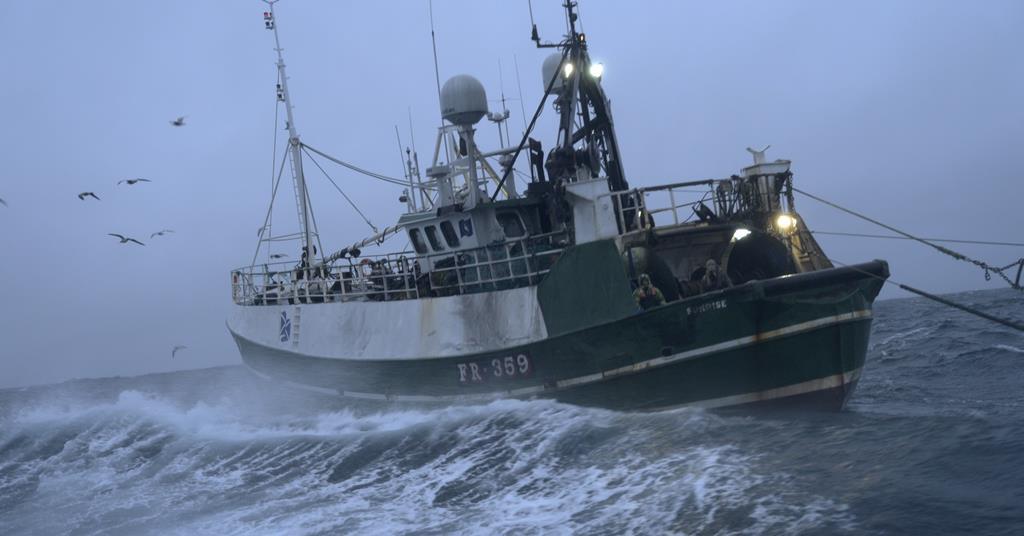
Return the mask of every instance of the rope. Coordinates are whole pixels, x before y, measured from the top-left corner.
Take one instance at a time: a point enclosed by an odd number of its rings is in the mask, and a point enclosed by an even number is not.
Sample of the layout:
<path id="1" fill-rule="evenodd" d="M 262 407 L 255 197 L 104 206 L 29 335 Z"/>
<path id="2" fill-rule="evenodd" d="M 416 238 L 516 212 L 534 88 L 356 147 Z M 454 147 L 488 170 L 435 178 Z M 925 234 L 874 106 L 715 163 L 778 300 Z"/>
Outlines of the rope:
<path id="1" fill-rule="evenodd" d="M 901 289 L 923 297 L 936 302 L 968 313 L 993 322 L 1009 327 L 1018 331 L 1024 332 L 1024 324 L 992 315 L 971 307 L 961 304 L 952 301 L 919 289 L 898 282 L 891 279 L 887 279 L 845 263 L 829 258 L 830 262 L 852 269 L 863 274 L 868 275 L 889 284 L 895 285 Z"/>
<path id="2" fill-rule="evenodd" d="M 361 174 L 400 186 L 408 187 L 408 182 L 403 180 L 372 172 L 346 162 L 340 160 L 320 151 L 315 148 L 304 143 L 300 143 L 301 147 L 309 150 L 335 163 Z"/>
<path id="3" fill-rule="evenodd" d="M 976 265 L 984 271 L 986 281 L 991 280 L 991 273 L 995 273 L 999 276 L 1013 289 L 1024 291 L 1024 287 L 1022 287 L 1003 272 L 1014 266 L 1024 266 L 1024 258 L 1003 267 L 994 267 L 983 261 L 976 260 L 964 254 L 954 251 L 932 242 L 927 239 L 920 238 L 885 224 L 866 216 L 801 190 L 793 186 L 793 190 L 817 201 L 901 235 L 908 239 L 914 240 L 931 247 L 942 253 L 952 257 Z"/>
<path id="4" fill-rule="evenodd" d="M 1022 332 L 1024 332 L 1024 324 L 992 315 L 971 307 L 961 304 L 952 301 L 894 280 L 890 277 L 886 278 L 837 260 L 826 257 L 830 262 L 853 270 L 879 280 L 884 284 L 896 285 L 898 288 L 936 302 L 962 311 Z M 804 254 L 808 254 L 808 252 L 798 245 L 793 245 Z"/>
<path id="5" fill-rule="evenodd" d="M 970 244 L 989 245 L 1019 247 L 1024 247 L 1024 243 L 1006 242 L 969 240 L 934 238 L 923 238 L 923 240 L 938 242 L 963 243 Z M 812 234 L 832 235 L 858 237 L 880 238 L 891 239 L 909 239 L 903 236 L 898 236 L 871 234 L 856 233 L 817 231 L 811 231 Z M 1016 265 L 1016 262 L 1010 266 Z"/>
<path id="6" fill-rule="evenodd" d="M 372 223 L 341 188 L 336 183 L 327 173 L 306 149 L 302 145 L 302 149 L 310 159 L 323 174 L 352 207 L 364 220 L 371 228 L 375 233 L 379 231 Z"/>

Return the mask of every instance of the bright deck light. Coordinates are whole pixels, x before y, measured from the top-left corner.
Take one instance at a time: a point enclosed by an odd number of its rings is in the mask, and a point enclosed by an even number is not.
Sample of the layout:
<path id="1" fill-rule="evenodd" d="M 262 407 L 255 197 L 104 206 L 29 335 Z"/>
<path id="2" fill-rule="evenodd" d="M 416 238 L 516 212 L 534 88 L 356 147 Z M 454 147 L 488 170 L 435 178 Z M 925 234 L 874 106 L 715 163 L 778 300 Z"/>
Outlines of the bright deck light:
<path id="1" fill-rule="evenodd" d="M 569 63 L 565 63 L 564 67 L 563 68 L 564 76 L 567 78 L 571 76 L 574 70 L 573 64 Z"/>
<path id="2" fill-rule="evenodd" d="M 796 229 L 797 221 L 795 217 L 784 213 L 778 216 L 775 221 L 776 229 L 780 232 L 786 234 L 790 234 Z"/>
<path id="3" fill-rule="evenodd" d="M 735 230 L 735 231 L 732 237 L 732 241 L 738 241 L 751 234 L 750 230 L 743 228 L 739 228 Z"/>
<path id="4" fill-rule="evenodd" d="M 590 65 L 589 69 L 589 73 L 591 77 L 596 78 L 601 78 L 603 74 L 604 68 L 603 64 L 599 63 L 595 63 Z"/>

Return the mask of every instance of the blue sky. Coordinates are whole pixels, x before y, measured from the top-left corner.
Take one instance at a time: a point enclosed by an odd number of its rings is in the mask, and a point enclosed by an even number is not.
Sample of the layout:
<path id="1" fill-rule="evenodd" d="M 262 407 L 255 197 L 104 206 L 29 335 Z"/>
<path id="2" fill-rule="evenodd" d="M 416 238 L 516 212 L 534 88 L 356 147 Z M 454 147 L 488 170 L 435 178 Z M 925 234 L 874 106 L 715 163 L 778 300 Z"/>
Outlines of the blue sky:
<path id="1" fill-rule="evenodd" d="M 86 3 L 36 1 L 5 4 L 0 50 L 6 75 L 0 91 L 7 108 L 0 137 L 5 163 L 0 180 L 0 246 L 5 294 L 0 309 L 0 388 L 90 376 L 126 375 L 240 362 L 223 322 L 230 308 L 229 270 L 250 260 L 269 197 L 275 102 L 273 36 L 262 27 L 263 4 L 255 0 L 179 3 L 110 0 Z M 635 186 L 694 178 L 729 176 L 750 162 L 744 147 L 770 145 L 769 158 L 791 158 L 798 186 L 912 232 L 935 237 L 1024 241 L 1020 201 L 1024 188 L 1017 174 L 1024 134 L 1023 4 L 1015 1 L 719 2 L 615 2 L 590 0 L 580 10 L 593 57 L 607 65 L 603 83 L 612 103 L 628 179 Z M 299 130 L 307 143 L 367 168 L 400 177 L 394 124 L 409 144 L 408 111 L 424 166 L 439 122 L 426 2 L 340 2 L 283 0 L 277 8 Z M 495 109 L 500 92 L 518 99 L 514 62 L 518 62 L 527 115 L 541 95 L 540 65 L 546 53 L 532 47 L 526 2 L 439 0 L 434 4 L 441 79 L 466 72 L 482 80 Z M 894 279 L 937 292 L 996 287 L 973 268 L 912 243 L 822 236 L 827 253 L 847 263 L 883 257 L 891 262 Z M 324 247 L 330 250 L 368 235 L 368 228 L 326 181 L 306 166 Z M 331 166 L 328 171 L 379 227 L 392 223 L 402 211 L 397 189 Z M 798 209 L 814 230 L 862 232 L 879 231 L 809 200 L 798 198 Z M 556 39 L 564 27 L 558 1 L 535 0 L 533 8 L 542 37 Z M 1002 265 L 1024 255 L 1020 249 L 957 246 L 965 252 Z M 282 196 L 275 224 L 295 225 L 293 200 Z M 148 246 L 118 245 L 109 232 L 140 237 Z M 483 124 L 479 143 L 488 148 L 497 144 L 492 125 Z M 555 133 L 549 116 L 537 129 L 548 148 Z M 513 133 L 523 129 L 519 102 L 511 101 Z M 117 180 L 146 176 L 153 183 L 118 188 Z M 78 201 L 78 191 L 95 191 L 103 201 Z M 187 114 L 188 126 L 173 129 L 167 121 Z M 149 234 L 165 227 L 177 233 L 149 240 Z M 172 360 L 169 351 L 176 343 L 190 346 Z"/>

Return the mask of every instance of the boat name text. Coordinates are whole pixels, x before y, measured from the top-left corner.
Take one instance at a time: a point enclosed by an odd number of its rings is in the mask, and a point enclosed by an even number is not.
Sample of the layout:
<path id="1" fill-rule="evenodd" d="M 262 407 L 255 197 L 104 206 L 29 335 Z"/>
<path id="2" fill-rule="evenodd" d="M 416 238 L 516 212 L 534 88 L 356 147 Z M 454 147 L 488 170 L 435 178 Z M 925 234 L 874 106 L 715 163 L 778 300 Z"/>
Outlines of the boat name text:
<path id="1" fill-rule="evenodd" d="M 686 311 L 688 315 L 694 315 L 716 310 L 721 310 L 727 308 L 727 302 L 725 299 L 721 299 L 691 307 L 687 307 Z"/>

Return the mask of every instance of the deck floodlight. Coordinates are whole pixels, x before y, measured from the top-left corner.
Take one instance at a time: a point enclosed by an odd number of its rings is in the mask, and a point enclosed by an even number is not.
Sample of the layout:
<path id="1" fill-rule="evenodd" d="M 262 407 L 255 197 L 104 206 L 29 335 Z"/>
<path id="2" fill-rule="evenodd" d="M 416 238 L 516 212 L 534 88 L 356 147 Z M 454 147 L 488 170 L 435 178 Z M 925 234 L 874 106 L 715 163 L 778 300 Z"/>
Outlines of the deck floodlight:
<path id="1" fill-rule="evenodd" d="M 589 68 L 589 72 L 590 76 L 596 79 L 600 79 L 603 75 L 604 67 L 602 63 L 592 63 Z"/>
<path id="2" fill-rule="evenodd" d="M 795 231 L 797 226 L 797 221 L 795 217 L 789 214 L 783 213 L 778 215 L 775 221 L 775 227 L 780 233 L 788 235 Z"/>
<path id="3" fill-rule="evenodd" d="M 573 64 L 568 62 L 564 64 L 563 71 L 565 78 L 569 78 L 572 74 L 574 70 Z"/>
<path id="4" fill-rule="evenodd" d="M 735 230 L 731 240 L 734 242 L 742 239 L 747 236 L 751 234 L 751 230 L 744 228 L 739 228 Z"/>

